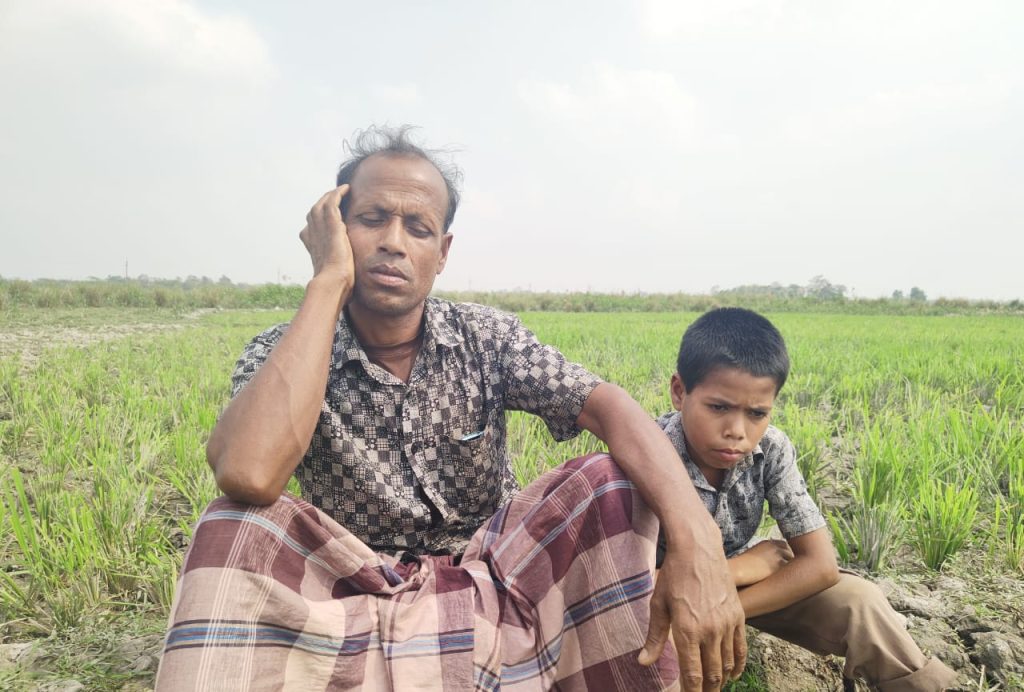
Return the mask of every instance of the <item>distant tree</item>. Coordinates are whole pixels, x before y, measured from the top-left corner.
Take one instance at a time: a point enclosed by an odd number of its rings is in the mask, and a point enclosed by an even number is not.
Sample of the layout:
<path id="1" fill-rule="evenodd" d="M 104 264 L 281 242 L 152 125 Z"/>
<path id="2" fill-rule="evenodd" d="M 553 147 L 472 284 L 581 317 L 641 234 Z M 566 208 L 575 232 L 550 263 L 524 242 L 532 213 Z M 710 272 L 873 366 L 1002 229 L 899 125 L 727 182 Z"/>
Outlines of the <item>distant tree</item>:
<path id="1" fill-rule="evenodd" d="M 892 299 L 897 301 L 901 301 L 904 299 L 904 295 L 902 291 L 897 289 L 893 291 L 892 295 Z"/>
<path id="2" fill-rule="evenodd" d="M 807 294 L 812 297 L 824 300 L 839 300 L 843 299 L 847 290 L 846 286 L 830 283 L 823 275 L 817 275 L 810 280 L 807 287 Z"/>
<path id="3" fill-rule="evenodd" d="M 231 279 L 227 275 L 222 275 L 218 280 L 218 284 L 230 286 L 232 283 Z"/>
<path id="4" fill-rule="evenodd" d="M 923 302 L 927 300 L 926 294 L 923 290 L 916 286 L 913 286 L 910 291 L 909 297 L 911 301 L 919 302 Z"/>

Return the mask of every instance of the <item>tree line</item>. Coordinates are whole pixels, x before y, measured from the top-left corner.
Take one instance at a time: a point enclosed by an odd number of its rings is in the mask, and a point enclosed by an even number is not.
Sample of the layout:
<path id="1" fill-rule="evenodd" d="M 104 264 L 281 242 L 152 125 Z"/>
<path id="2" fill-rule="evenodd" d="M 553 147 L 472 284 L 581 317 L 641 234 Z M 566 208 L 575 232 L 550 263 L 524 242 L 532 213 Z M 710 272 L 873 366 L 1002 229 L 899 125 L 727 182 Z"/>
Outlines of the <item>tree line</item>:
<path id="1" fill-rule="evenodd" d="M 1009 301 L 946 299 L 929 300 L 923 290 L 914 286 L 905 294 L 899 288 L 888 298 L 852 298 L 846 288 L 817 275 L 805 285 L 748 285 L 725 289 L 714 288 L 707 294 L 663 293 L 625 293 L 498 291 L 439 291 L 437 295 L 454 300 L 481 303 L 514 312 L 539 311 L 583 312 L 702 312 L 718 306 L 740 306 L 764 312 L 818 312 L 864 314 L 915 314 L 926 315 L 995 313 L 1024 314 L 1024 304 L 1020 299 Z M 304 286 L 294 284 L 235 284 L 226 276 L 217 280 L 192 276 L 182 279 L 127 278 L 112 276 L 105 279 L 94 278 L 81 281 L 0 279 L 0 310 L 31 308 L 79 308 L 102 307 L 174 309 L 178 310 L 260 308 L 296 309 L 304 295 Z"/>

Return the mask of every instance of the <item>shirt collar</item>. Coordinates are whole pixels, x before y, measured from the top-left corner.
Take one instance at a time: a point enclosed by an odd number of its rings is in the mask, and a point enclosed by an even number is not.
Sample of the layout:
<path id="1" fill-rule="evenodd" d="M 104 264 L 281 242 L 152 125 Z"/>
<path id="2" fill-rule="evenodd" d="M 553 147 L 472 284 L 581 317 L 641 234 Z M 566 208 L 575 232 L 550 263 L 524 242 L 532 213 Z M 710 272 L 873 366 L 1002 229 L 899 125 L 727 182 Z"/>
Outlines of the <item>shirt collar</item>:
<path id="1" fill-rule="evenodd" d="M 720 489 L 716 489 L 709 483 L 700 469 L 690 458 L 686 447 L 685 432 L 682 425 L 681 414 L 677 411 L 661 416 L 658 420 L 658 424 L 665 431 L 683 462 L 695 486 L 702 489 L 715 492 L 723 492 L 733 485 L 743 472 L 765 457 L 759 441 L 751 453 L 747 454 L 736 466 L 729 470 Z"/>
<path id="2" fill-rule="evenodd" d="M 428 297 L 425 304 L 425 321 L 424 346 L 436 348 L 436 346 L 456 347 L 464 343 L 464 337 L 453 328 L 450 314 L 451 310 L 451 303 L 436 298 Z"/>
<path id="3" fill-rule="evenodd" d="M 465 339 L 452 326 L 449 319 L 449 303 L 435 298 L 428 297 L 425 303 L 424 314 L 424 335 L 423 348 L 433 350 L 438 346 L 455 347 L 463 343 Z M 369 365 L 369 360 L 360 344 L 350 323 L 347 310 L 343 310 L 337 322 L 336 329 L 333 361 L 335 367 L 342 367 L 350 361 L 361 361 L 365 367 Z"/>

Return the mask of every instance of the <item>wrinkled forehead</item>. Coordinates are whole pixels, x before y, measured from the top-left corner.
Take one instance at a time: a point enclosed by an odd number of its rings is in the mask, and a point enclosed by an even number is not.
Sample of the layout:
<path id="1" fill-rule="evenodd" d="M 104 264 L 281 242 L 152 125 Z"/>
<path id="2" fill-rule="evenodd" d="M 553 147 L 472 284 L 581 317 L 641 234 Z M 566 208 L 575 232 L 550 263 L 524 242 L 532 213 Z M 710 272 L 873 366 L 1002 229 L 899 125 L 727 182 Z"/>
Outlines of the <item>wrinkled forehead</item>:
<path id="1" fill-rule="evenodd" d="M 354 204 L 379 203 L 386 200 L 412 202 L 431 208 L 443 219 L 446 213 L 448 204 L 448 193 L 444 179 L 434 165 L 427 160 L 414 155 L 377 154 L 369 157 L 360 164 L 352 177 L 350 193 Z"/>
<path id="2" fill-rule="evenodd" d="M 768 408 L 772 408 L 778 389 L 777 381 L 769 376 L 758 376 L 740 368 L 724 365 L 720 365 L 711 369 L 694 388 L 695 393 L 698 389 L 703 396 L 738 402 Z"/>

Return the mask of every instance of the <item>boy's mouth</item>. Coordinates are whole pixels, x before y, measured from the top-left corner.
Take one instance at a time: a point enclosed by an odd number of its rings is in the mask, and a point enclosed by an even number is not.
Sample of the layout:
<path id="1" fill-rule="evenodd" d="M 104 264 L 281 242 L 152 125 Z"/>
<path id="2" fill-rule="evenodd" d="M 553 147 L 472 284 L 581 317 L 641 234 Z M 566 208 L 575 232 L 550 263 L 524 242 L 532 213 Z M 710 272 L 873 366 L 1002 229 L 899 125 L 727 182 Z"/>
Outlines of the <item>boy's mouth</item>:
<path id="1" fill-rule="evenodd" d="M 721 460 L 732 463 L 739 462 L 745 455 L 744 451 L 726 448 L 721 449 L 716 449 L 712 450 Z"/>

